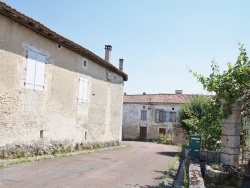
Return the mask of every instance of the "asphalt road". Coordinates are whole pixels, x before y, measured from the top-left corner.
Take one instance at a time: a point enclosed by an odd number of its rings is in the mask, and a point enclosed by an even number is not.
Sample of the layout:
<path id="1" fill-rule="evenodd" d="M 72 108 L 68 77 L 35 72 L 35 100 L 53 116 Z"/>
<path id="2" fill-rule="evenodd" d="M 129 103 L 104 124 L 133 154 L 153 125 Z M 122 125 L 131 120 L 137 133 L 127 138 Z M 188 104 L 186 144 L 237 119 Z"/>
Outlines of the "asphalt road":
<path id="1" fill-rule="evenodd" d="M 27 163 L 6 167 L 0 170 L 0 188 L 11 187 L 25 188 L 34 187 L 40 188 L 55 187 L 72 187 L 95 188 L 128 188 L 133 187 L 148 188 L 157 187 L 162 181 L 162 177 L 167 170 L 170 163 L 179 149 L 177 147 L 145 142 L 124 142 L 128 144 L 128 147 L 113 150 L 101 151 L 82 155 L 78 155 L 53 159 L 45 161 Z"/>

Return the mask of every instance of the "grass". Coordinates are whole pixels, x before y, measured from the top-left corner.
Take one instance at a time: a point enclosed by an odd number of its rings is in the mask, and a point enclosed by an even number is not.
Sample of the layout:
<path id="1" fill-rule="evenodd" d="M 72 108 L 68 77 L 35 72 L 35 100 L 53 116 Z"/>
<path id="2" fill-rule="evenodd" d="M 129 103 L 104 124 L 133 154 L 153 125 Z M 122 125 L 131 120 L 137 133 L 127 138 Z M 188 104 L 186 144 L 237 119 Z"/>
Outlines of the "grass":
<path id="1" fill-rule="evenodd" d="M 183 184 L 183 188 L 188 188 L 189 186 L 189 180 L 188 167 L 186 169 L 185 164 L 183 168 L 184 172 L 184 177 Z"/>
<path id="2" fill-rule="evenodd" d="M 180 158 L 183 148 L 181 145 L 178 145 L 179 149 L 178 153 L 176 154 L 174 158 L 169 165 L 168 169 L 163 180 L 159 185 L 160 188 L 162 188 L 166 185 L 165 184 L 166 179 L 170 178 L 172 174 L 174 168 L 178 160 L 179 162 Z"/>
<path id="3" fill-rule="evenodd" d="M 214 163 L 210 165 L 212 166 L 211 167 L 212 169 L 221 171 L 223 168 L 223 167 L 222 163 L 218 164 Z"/>

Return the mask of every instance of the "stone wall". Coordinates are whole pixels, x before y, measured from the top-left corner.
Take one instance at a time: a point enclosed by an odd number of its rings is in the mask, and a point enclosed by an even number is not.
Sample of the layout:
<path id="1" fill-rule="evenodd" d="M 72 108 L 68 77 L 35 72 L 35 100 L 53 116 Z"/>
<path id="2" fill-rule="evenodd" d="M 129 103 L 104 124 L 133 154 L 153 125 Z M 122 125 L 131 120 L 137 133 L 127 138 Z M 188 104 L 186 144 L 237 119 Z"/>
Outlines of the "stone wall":
<path id="1" fill-rule="evenodd" d="M 172 131 L 174 122 L 164 122 L 156 123 L 155 120 L 155 109 L 161 109 L 167 111 L 173 111 L 177 112 L 177 116 L 178 118 L 178 113 L 180 106 L 179 104 L 150 104 L 152 105 L 144 104 L 132 104 L 126 103 L 124 104 L 123 105 L 123 124 L 122 122 L 123 130 L 123 138 L 126 139 L 132 139 L 139 138 L 140 132 L 140 127 L 147 127 L 147 140 L 154 139 L 156 139 L 159 133 L 159 129 L 164 128 L 162 129 L 166 129 L 166 133 L 172 134 Z M 141 110 L 146 110 L 147 112 L 147 119 L 145 120 L 141 120 Z"/>
<path id="2" fill-rule="evenodd" d="M 189 169 L 189 188 L 205 188 L 204 182 L 201 172 L 200 163 L 199 165 L 199 160 L 190 160 Z"/>
<path id="3" fill-rule="evenodd" d="M 188 140 L 186 132 L 184 129 L 182 129 L 180 124 L 174 124 L 173 126 L 172 139 L 172 143 L 175 144 L 187 145 Z"/>
<path id="4" fill-rule="evenodd" d="M 78 143 L 72 144 L 72 141 L 68 140 L 65 140 L 61 142 L 56 141 L 44 142 L 45 141 L 34 142 L 23 144 L 8 144 L 4 147 L 0 147 L 0 159 L 10 159 L 21 158 L 38 156 L 47 155 L 55 155 L 59 153 L 66 153 L 83 150 L 90 149 L 96 149 L 120 145 L 120 142 L 116 141 L 103 142 L 97 143 Z"/>
<path id="5" fill-rule="evenodd" d="M 107 81 L 107 70 L 94 62 L 87 59 L 88 63 L 87 69 L 82 66 L 82 61 L 86 58 L 79 55 L 66 48 L 57 46 L 58 44 L 5 17 L 0 14 L 0 21 L 1 25 L 0 30 L 0 99 L 0 148 L 7 149 L 11 146 L 24 145 L 29 147 L 29 144 L 38 145 L 42 142 L 45 143 L 64 143 L 65 141 L 69 144 L 73 146 L 79 143 L 119 142 L 121 140 L 122 118 L 123 86 L 123 78 L 118 75 L 112 74 L 111 80 Z M 43 91 L 36 91 L 25 88 L 27 61 L 27 50 L 34 50 L 46 56 L 44 83 L 44 87 Z M 88 101 L 83 103 L 78 103 L 79 80 L 80 76 L 88 79 Z"/>

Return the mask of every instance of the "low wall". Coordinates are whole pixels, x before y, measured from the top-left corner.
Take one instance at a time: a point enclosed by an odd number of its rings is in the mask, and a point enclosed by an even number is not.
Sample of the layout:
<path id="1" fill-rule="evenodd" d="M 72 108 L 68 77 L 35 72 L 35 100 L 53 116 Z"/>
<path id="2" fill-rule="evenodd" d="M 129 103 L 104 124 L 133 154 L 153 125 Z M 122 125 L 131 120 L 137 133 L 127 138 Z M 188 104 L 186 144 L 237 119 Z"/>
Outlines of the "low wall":
<path id="1" fill-rule="evenodd" d="M 187 137 L 188 138 L 185 130 L 180 127 L 182 126 L 178 124 L 174 124 L 173 126 L 172 139 L 172 143 L 175 144 L 187 145 L 187 139 L 188 141 Z"/>
<path id="2" fill-rule="evenodd" d="M 202 176 L 201 171 L 200 163 L 198 159 L 193 159 L 195 160 L 190 160 L 189 171 L 189 188 L 205 188 L 204 181 Z"/>
<path id="3" fill-rule="evenodd" d="M 200 160 L 205 161 L 211 163 L 218 163 L 218 165 L 221 161 L 220 160 L 220 151 L 211 151 L 201 150 L 200 155 Z"/>
<path id="4" fill-rule="evenodd" d="M 17 144 L 7 145 L 3 147 L 0 147 L 0 159 L 10 159 L 21 158 L 38 156 L 47 155 L 54 155 L 58 153 L 66 153 L 79 150 L 90 149 L 95 149 L 99 148 L 115 146 L 120 144 L 120 142 L 118 141 L 114 141 L 99 143 L 77 143 L 73 144 L 73 141 L 67 140 L 62 141 L 64 142 L 57 142 L 53 141 L 47 142 L 39 141 L 41 142 L 35 142 L 28 144 Z"/>

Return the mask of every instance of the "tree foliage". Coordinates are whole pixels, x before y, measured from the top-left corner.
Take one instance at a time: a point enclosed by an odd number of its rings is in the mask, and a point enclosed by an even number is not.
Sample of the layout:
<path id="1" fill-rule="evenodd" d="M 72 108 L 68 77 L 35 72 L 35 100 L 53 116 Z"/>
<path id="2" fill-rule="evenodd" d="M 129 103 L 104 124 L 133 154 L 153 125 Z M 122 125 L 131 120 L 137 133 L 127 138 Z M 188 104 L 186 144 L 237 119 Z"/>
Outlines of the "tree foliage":
<path id="1" fill-rule="evenodd" d="M 239 44 L 239 48 L 240 54 L 239 52 L 238 58 L 235 64 L 228 63 L 227 69 L 220 74 L 219 66 L 213 61 L 211 66 L 212 72 L 208 77 L 198 74 L 189 69 L 189 70 L 198 81 L 203 84 L 204 89 L 210 92 L 215 92 L 216 94 L 214 97 L 216 101 L 218 101 L 223 98 L 225 102 L 223 105 L 223 117 L 225 118 L 231 114 L 231 105 L 237 102 L 241 102 L 243 104 L 242 109 L 244 111 L 248 114 L 250 105 L 249 101 L 250 97 L 249 90 L 250 92 L 250 62 L 243 44 Z"/>
<path id="2" fill-rule="evenodd" d="M 214 99 L 209 96 L 197 96 L 189 103 L 182 105 L 179 114 L 181 126 L 186 130 L 189 135 L 192 134 L 201 134 L 202 138 L 202 148 L 204 148 L 208 150 L 215 150 L 219 148 L 218 140 L 219 141 L 220 140 L 221 132 L 221 116 L 220 105 L 218 102 L 214 101 Z"/>

